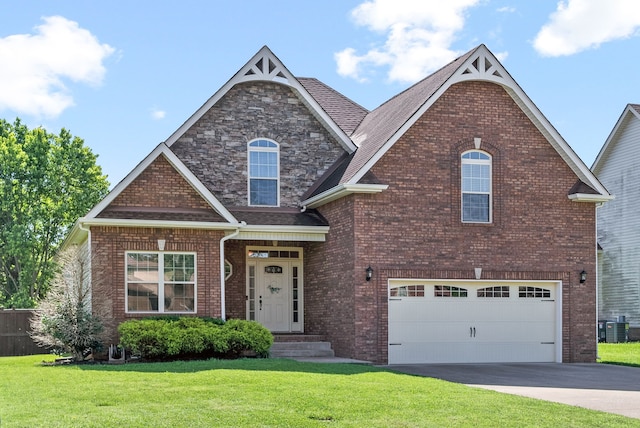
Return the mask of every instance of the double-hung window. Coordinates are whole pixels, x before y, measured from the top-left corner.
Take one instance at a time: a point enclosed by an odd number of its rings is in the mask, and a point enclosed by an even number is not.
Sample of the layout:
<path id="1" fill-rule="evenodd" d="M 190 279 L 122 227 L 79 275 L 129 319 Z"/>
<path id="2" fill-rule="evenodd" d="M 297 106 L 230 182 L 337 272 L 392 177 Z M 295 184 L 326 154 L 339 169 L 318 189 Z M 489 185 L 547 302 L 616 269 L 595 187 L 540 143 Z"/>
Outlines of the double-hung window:
<path id="1" fill-rule="evenodd" d="M 479 223 L 491 223 L 492 197 L 492 161 L 491 156 L 484 152 L 477 150 L 464 152 L 461 157 L 461 187 L 462 199 L 461 203 L 462 219 L 463 222 Z"/>
<path id="2" fill-rule="evenodd" d="M 248 143 L 249 206 L 279 206 L 279 145 L 271 140 L 261 139 L 257 139 Z"/>
<path id="3" fill-rule="evenodd" d="M 126 252 L 126 300 L 127 312 L 191 313 L 196 312 L 196 255 L 192 253 L 141 252 Z"/>

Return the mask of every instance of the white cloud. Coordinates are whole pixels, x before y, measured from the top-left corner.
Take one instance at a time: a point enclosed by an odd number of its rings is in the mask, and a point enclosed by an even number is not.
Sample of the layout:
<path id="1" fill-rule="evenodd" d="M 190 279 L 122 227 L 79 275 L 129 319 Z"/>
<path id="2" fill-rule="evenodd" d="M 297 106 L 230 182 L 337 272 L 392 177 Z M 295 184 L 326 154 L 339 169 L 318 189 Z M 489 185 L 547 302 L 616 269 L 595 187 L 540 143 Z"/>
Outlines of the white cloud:
<path id="1" fill-rule="evenodd" d="M 87 30 L 79 27 L 78 23 L 59 16 L 43 17 L 44 24 L 35 27 L 35 34 L 18 34 L 0 38 L 0 105 L 0 110 L 10 109 L 16 112 L 36 116 L 55 117 L 74 104 L 73 97 L 63 81 L 78 82 L 96 86 L 101 84 L 106 70 L 103 64 L 104 59 L 113 53 L 114 49 L 106 44 L 100 44 L 96 37 Z"/>
<path id="2" fill-rule="evenodd" d="M 446 2 L 405 0 L 371 0 L 363 2 L 351 12 L 354 23 L 386 35 L 386 40 L 382 46 L 376 46 L 359 56 L 354 48 L 347 48 L 334 55 L 337 65 L 337 71 L 341 75 L 363 81 L 371 74 L 370 66 L 378 67 L 385 66 L 389 67 L 388 80 L 412 83 L 422 78 L 458 56 L 459 52 L 449 49 L 457 33 L 463 28 L 467 9 L 479 3 L 480 0 L 450 0 Z"/>
<path id="3" fill-rule="evenodd" d="M 551 14 L 549 22 L 543 26 L 537 35 L 533 44 L 536 51 L 545 56 L 556 56 L 571 55 L 590 48 L 596 48 L 603 43 L 636 35 L 640 24 L 640 3 L 636 0 L 568 0 L 567 2 L 559 1 L 555 12 Z"/>
<path id="4" fill-rule="evenodd" d="M 166 115 L 166 111 L 162 110 L 159 109 L 154 107 L 151 111 L 151 117 L 155 120 L 159 120 L 164 119 Z"/>
<path id="5" fill-rule="evenodd" d="M 497 9 L 496 11 L 500 13 L 514 13 L 516 12 L 516 8 L 511 6 L 505 6 Z"/>

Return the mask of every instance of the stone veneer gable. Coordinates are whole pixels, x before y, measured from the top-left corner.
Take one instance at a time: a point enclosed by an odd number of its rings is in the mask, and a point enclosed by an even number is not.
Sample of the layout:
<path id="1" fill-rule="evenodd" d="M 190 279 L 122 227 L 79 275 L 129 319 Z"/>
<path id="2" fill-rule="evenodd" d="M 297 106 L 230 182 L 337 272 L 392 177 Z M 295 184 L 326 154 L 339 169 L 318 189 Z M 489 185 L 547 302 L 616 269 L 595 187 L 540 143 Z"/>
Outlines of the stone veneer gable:
<path id="1" fill-rule="evenodd" d="M 266 82 L 251 82 L 237 85 L 230 90 L 206 113 L 172 145 L 171 149 L 199 179 L 225 206 L 247 206 L 247 176 L 247 142 L 259 138 L 269 138 L 280 144 L 280 207 L 297 207 L 302 196 L 333 163 L 344 153 L 344 149 L 327 131 L 292 90 L 281 84 Z"/>

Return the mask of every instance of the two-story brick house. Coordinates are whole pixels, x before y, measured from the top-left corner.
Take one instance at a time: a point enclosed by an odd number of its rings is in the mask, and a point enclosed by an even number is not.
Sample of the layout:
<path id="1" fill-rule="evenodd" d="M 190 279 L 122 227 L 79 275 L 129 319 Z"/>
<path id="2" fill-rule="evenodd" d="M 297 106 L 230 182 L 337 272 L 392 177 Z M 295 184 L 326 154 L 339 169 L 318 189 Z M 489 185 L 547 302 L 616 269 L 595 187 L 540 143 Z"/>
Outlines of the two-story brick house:
<path id="1" fill-rule="evenodd" d="M 156 314 L 183 314 L 257 320 L 275 333 L 321 335 L 331 342 L 336 355 L 383 363 L 432 362 L 506 362 L 510 361 L 591 362 L 596 359 L 595 206 L 611 196 L 484 45 L 480 45 L 370 112 L 314 78 L 296 78 L 265 46 L 176 131 L 143 160 L 103 201 L 78 221 L 67 242 L 78 242 L 91 250 L 93 280 L 108 284 L 109 293 L 94 292 L 93 304 L 107 310 L 117 322 Z"/>

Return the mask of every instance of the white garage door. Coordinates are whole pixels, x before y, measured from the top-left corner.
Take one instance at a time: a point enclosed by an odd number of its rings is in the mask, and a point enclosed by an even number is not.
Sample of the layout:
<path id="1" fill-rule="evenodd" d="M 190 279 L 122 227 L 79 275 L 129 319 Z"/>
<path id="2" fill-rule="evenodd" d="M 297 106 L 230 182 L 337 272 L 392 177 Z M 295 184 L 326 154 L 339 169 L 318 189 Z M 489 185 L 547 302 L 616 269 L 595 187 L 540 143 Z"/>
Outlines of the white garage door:
<path id="1" fill-rule="evenodd" d="M 560 284 L 553 282 L 524 282 L 514 283 L 477 281 L 468 282 L 389 280 L 389 364 L 433 363 L 532 362 L 560 362 L 560 330 L 559 302 Z"/>

